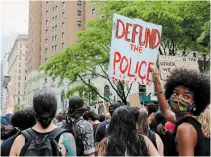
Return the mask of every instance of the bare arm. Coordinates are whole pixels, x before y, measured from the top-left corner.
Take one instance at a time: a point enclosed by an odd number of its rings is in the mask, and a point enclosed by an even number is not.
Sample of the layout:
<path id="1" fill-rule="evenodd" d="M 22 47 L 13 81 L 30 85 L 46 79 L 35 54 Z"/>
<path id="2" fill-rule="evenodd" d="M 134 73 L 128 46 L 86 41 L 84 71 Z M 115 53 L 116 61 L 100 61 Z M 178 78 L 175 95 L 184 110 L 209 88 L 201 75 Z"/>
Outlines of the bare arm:
<path id="1" fill-rule="evenodd" d="M 76 149 L 75 140 L 72 134 L 68 133 L 63 133 L 60 137 L 59 142 L 59 146 L 63 149 L 61 149 L 63 156 L 76 156 Z"/>
<path id="2" fill-rule="evenodd" d="M 164 146 L 162 141 L 159 135 L 155 133 L 156 137 L 156 142 L 158 149 L 159 154 L 162 156 L 164 156 Z"/>
<path id="3" fill-rule="evenodd" d="M 194 156 L 194 148 L 197 142 L 197 133 L 195 129 L 194 130 L 193 126 L 187 123 L 184 123 L 182 124 L 178 127 L 176 136 L 176 140 L 178 144 L 178 148 L 179 156 Z"/>
<path id="4" fill-rule="evenodd" d="M 11 88 L 11 83 L 9 83 L 9 85 L 7 87 L 7 95 L 8 93 L 7 104 L 6 113 L 9 113 L 14 114 L 15 105 L 13 96 Z"/>
<path id="5" fill-rule="evenodd" d="M 155 87 L 155 91 L 157 94 L 158 104 L 159 104 L 162 115 L 169 121 L 173 122 L 174 124 L 176 121 L 176 117 L 174 113 L 174 112 L 171 111 L 169 107 L 169 105 L 163 93 L 163 91 L 159 77 L 159 75 L 158 71 L 153 71 L 155 70 L 151 69 L 153 77 L 154 87 Z"/>
<path id="6" fill-rule="evenodd" d="M 147 136 L 143 136 L 146 143 L 147 149 L 149 156 L 160 156 L 158 152 L 151 141 L 150 140 Z"/>
<path id="7" fill-rule="evenodd" d="M 10 155 L 8 156 L 19 156 L 21 151 L 21 150 L 25 144 L 25 137 L 23 135 L 19 135 L 15 140 L 10 151 Z"/>

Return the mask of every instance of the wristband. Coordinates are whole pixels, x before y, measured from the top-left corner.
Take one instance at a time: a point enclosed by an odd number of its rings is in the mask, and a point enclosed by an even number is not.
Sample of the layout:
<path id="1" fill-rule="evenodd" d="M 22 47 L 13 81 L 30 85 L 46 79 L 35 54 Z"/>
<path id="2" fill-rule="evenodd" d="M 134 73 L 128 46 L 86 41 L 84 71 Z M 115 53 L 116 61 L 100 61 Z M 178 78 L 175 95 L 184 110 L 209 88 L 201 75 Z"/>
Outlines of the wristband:
<path id="1" fill-rule="evenodd" d="M 155 96 L 157 96 L 159 94 L 163 94 L 163 91 L 159 92 L 155 92 Z"/>

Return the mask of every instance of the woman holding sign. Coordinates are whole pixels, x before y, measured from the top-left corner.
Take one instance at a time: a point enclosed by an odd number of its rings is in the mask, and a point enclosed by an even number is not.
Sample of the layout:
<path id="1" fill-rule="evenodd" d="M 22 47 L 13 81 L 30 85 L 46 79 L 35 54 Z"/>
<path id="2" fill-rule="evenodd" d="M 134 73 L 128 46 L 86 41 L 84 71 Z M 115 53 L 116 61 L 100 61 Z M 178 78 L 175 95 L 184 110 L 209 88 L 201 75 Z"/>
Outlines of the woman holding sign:
<path id="1" fill-rule="evenodd" d="M 204 74 L 200 74 L 195 71 L 191 71 L 186 69 L 175 69 L 171 74 L 166 81 L 164 88 L 165 88 L 165 94 L 163 92 L 158 72 L 151 69 L 153 76 L 153 80 L 155 88 L 155 92 L 157 93 L 158 103 L 160 106 L 161 111 L 164 117 L 171 122 L 176 123 L 175 129 L 173 135 L 174 143 L 173 147 L 175 148 L 173 154 L 170 155 L 177 156 L 175 155 L 184 156 L 203 156 L 204 150 L 203 151 L 204 145 L 203 146 L 204 139 L 200 124 L 194 117 L 200 114 L 206 107 L 210 102 L 210 78 Z"/>

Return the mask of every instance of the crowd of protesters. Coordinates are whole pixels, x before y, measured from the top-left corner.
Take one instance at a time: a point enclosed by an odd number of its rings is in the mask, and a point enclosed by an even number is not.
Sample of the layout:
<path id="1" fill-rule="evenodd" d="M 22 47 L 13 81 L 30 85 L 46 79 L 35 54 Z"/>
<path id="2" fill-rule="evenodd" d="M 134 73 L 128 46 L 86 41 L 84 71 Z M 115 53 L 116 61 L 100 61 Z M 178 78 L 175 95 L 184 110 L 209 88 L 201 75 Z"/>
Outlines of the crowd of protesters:
<path id="1" fill-rule="evenodd" d="M 158 101 L 157 103 L 148 103 L 142 106 L 141 102 L 134 107 L 120 102 L 111 102 L 108 106 L 108 110 L 105 104 L 103 105 L 104 113 L 98 113 L 99 105 L 96 105 L 94 110 L 85 104 L 83 98 L 76 96 L 69 97 L 69 107 L 57 112 L 57 100 L 53 92 L 43 90 L 35 93 L 32 106 L 18 111 L 14 112 L 14 101 L 10 84 L 7 88 L 8 96 L 8 102 L 6 115 L 1 117 L 1 156 L 210 156 L 210 83 L 210 77 L 207 75 L 184 69 L 177 69 L 173 71 L 166 81 L 163 89 L 159 78 L 159 74 L 156 70 L 151 69 L 155 91 Z"/>

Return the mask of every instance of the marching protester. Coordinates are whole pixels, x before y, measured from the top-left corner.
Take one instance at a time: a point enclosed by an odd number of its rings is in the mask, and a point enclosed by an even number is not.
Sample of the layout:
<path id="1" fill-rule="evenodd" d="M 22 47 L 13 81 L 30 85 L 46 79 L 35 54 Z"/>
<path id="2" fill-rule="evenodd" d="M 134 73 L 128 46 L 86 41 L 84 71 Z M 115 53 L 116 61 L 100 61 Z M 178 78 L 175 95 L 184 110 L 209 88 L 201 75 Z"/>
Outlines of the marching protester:
<path id="1" fill-rule="evenodd" d="M 211 134 L 210 130 L 211 128 L 210 113 L 210 103 L 206 108 L 200 115 L 200 116 L 197 117 L 197 120 L 201 123 L 201 127 L 203 134 L 205 137 L 205 151 L 204 156 L 210 156 L 210 132 Z"/>
<path id="2" fill-rule="evenodd" d="M 84 103 L 83 99 L 78 96 L 74 96 L 69 99 L 69 105 L 66 122 L 63 127 L 66 129 L 67 129 L 73 133 L 75 138 L 77 154 L 77 156 L 94 156 L 95 151 L 94 142 L 94 138 L 93 127 L 91 123 L 86 120 L 83 119 L 84 114 L 86 113 L 88 108 L 84 104 Z"/>
<path id="3" fill-rule="evenodd" d="M 136 130 L 136 124 L 130 107 L 125 106 L 121 106 L 116 109 L 113 114 L 109 125 L 108 128 L 106 136 L 101 142 L 99 146 L 98 155 L 99 156 L 148 156 L 146 155 L 155 156 L 159 156 L 159 154 L 156 149 L 153 145 L 151 141 L 145 136 L 139 135 Z"/>
<path id="4" fill-rule="evenodd" d="M 33 106 L 34 116 L 36 120 L 36 124 L 31 128 L 22 131 L 20 135 L 16 138 L 13 144 L 10 152 L 10 156 L 76 156 L 76 150 L 75 143 L 73 135 L 67 132 L 67 130 L 60 128 L 53 124 L 52 120 L 55 116 L 57 109 L 57 101 L 54 93 L 47 91 L 42 91 L 36 92 L 33 98 Z"/>
<path id="5" fill-rule="evenodd" d="M 176 155 L 183 156 L 204 156 L 204 138 L 200 123 L 193 117 L 198 116 L 207 106 L 210 102 L 210 77 L 204 74 L 200 74 L 193 70 L 181 69 L 175 69 L 171 74 L 166 81 L 164 88 L 165 90 L 165 94 L 163 91 L 159 77 L 159 73 L 155 70 L 151 69 L 153 76 L 153 80 L 161 112 L 166 119 L 176 124 L 175 127 L 173 136 L 174 150 L 171 155 L 178 156 Z"/>
<path id="6" fill-rule="evenodd" d="M 1 145 L 1 156 L 9 156 L 11 148 L 16 137 L 20 135 L 22 130 L 24 130 L 33 127 L 36 123 L 36 121 L 34 115 L 33 109 L 30 106 L 29 108 L 25 108 L 21 110 L 15 112 L 14 114 L 11 118 L 11 124 L 18 132 L 14 135 L 4 141 Z"/>
<path id="7" fill-rule="evenodd" d="M 139 134 L 147 136 L 151 141 L 156 149 L 157 149 L 160 155 L 163 156 L 164 154 L 164 150 L 163 143 L 161 139 L 158 134 L 157 134 L 151 130 L 150 129 L 149 124 L 148 113 L 145 107 L 143 106 L 139 106 L 141 107 L 132 108 L 131 110 L 133 114 L 135 122 L 136 122 L 137 130 L 137 131 Z"/>

